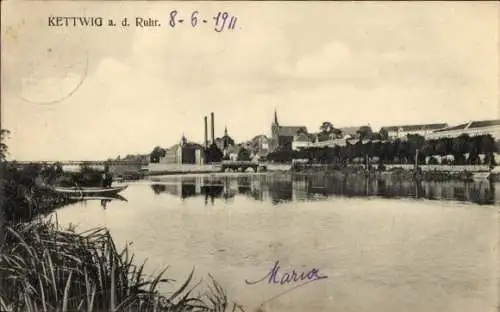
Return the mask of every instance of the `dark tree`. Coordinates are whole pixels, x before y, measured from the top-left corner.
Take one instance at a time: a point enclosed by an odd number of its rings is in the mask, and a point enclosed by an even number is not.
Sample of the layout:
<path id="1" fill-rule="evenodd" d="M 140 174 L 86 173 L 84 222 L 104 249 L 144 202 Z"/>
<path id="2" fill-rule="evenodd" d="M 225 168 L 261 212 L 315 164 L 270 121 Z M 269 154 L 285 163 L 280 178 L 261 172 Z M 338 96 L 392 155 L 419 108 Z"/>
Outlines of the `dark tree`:
<path id="1" fill-rule="evenodd" d="M 5 160 L 7 156 L 8 150 L 6 143 L 5 143 L 8 138 L 10 131 L 5 129 L 1 129 L 0 132 L 0 161 L 1 161 Z"/>
<path id="2" fill-rule="evenodd" d="M 382 143 L 380 142 L 371 142 L 369 150 L 369 156 L 372 158 L 377 157 L 379 158 L 379 162 L 381 161 L 382 145 Z"/>
<path id="3" fill-rule="evenodd" d="M 321 132 L 317 134 L 318 141 L 321 142 L 328 141 L 330 138 L 330 134 L 325 132 Z"/>
<path id="4" fill-rule="evenodd" d="M 386 129 L 382 128 L 381 130 L 380 128 L 379 135 L 381 140 L 388 140 L 388 133 Z"/>
<path id="5" fill-rule="evenodd" d="M 153 163 L 157 163 L 160 161 L 161 157 L 165 157 L 167 151 L 159 146 L 156 146 L 153 150 L 150 155 L 150 161 Z"/>
<path id="6" fill-rule="evenodd" d="M 435 155 L 445 156 L 449 154 L 451 154 L 451 146 L 450 142 L 452 142 L 451 139 L 445 138 L 440 138 L 439 140 L 438 138 L 435 148 Z"/>
<path id="7" fill-rule="evenodd" d="M 364 157 L 365 154 L 366 156 L 366 148 L 364 144 L 363 144 L 361 140 L 360 140 L 354 144 L 354 157 Z"/>
<path id="8" fill-rule="evenodd" d="M 429 160 L 429 164 L 431 165 L 435 165 L 439 164 L 439 163 L 436 157 L 432 156 L 431 156 Z"/>
<path id="9" fill-rule="evenodd" d="M 212 143 L 209 147 L 205 152 L 205 162 L 208 163 L 217 163 L 222 161 L 223 157 L 223 152 L 219 149 L 215 143 Z"/>
<path id="10" fill-rule="evenodd" d="M 239 150 L 237 157 L 237 160 L 240 161 L 250 161 L 250 154 L 248 150 L 243 147 L 242 146 Z"/>
<path id="11" fill-rule="evenodd" d="M 470 164 L 479 164 L 480 160 L 479 156 L 481 147 L 481 137 L 477 136 L 473 137 L 470 137 L 467 146 L 467 152 L 469 153 L 467 161 Z"/>
<path id="12" fill-rule="evenodd" d="M 355 149 L 354 145 L 348 142 L 347 142 L 345 147 L 344 148 L 345 152 L 344 154 L 344 158 L 345 160 L 350 162 L 351 161 L 356 157 L 355 154 Z"/>
<path id="13" fill-rule="evenodd" d="M 331 122 L 326 121 L 325 120 L 320 127 L 320 133 L 318 133 L 318 141 L 324 141 L 328 140 L 332 138 L 341 138 L 343 132 L 339 129 L 335 128 Z"/>
<path id="14" fill-rule="evenodd" d="M 284 151 L 278 150 L 268 156 L 270 160 L 282 162 L 288 162 L 294 159 L 307 159 L 329 164 L 338 163 L 346 164 L 360 159 L 363 163 L 367 158 L 371 159 L 378 158 L 380 164 L 393 164 L 397 163 L 404 164 L 408 163 L 413 164 L 415 160 L 416 151 L 419 150 L 418 157 L 418 163 L 424 163 L 426 157 L 429 157 L 429 164 L 437 164 L 437 160 L 436 156 L 454 155 L 455 160 L 454 164 L 479 164 L 479 154 L 485 155 L 485 163 L 495 165 L 494 153 L 498 152 L 500 144 L 490 135 L 486 135 L 471 137 L 464 134 L 456 138 L 442 138 L 435 140 L 425 140 L 424 136 L 416 135 L 408 135 L 406 140 L 397 139 L 393 141 L 381 141 L 380 139 L 383 135 L 372 133 L 369 142 L 364 144 L 359 139 L 354 145 L 347 141 L 345 146 L 323 147 L 308 148 L 300 151 Z M 357 132 L 368 138 L 366 134 L 370 132 L 362 130 Z M 452 162 L 445 159 L 442 164 L 453 164 Z M 466 162 L 464 155 L 470 154 Z"/>
<path id="15" fill-rule="evenodd" d="M 405 154 L 404 149 L 404 141 L 403 143 L 400 139 L 396 139 L 392 144 L 392 151 L 394 156 L 393 161 L 393 162 L 402 163 L 402 159 L 403 159 Z"/>
<path id="16" fill-rule="evenodd" d="M 435 155 L 435 151 L 436 141 L 434 140 L 426 140 L 422 147 L 421 152 L 424 156 L 429 157 Z"/>
<path id="17" fill-rule="evenodd" d="M 373 132 L 371 128 L 372 127 L 366 126 L 361 126 L 356 132 L 361 140 L 367 139 L 371 139 Z"/>
<path id="18" fill-rule="evenodd" d="M 481 136 L 481 151 L 485 156 L 485 164 L 495 165 L 494 154 L 496 152 L 498 152 L 497 147 L 497 146 L 493 137 L 490 134 Z"/>
<path id="19" fill-rule="evenodd" d="M 409 134 L 407 136 L 406 153 L 406 157 L 409 162 L 414 162 L 417 150 L 419 150 L 418 159 L 419 163 L 422 163 L 425 159 L 425 158 L 424 154 L 420 152 L 422 149 L 425 143 L 425 139 L 423 136 L 416 134 Z"/>
<path id="20" fill-rule="evenodd" d="M 466 162 L 464 154 L 468 153 L 470 137 L 466 134 L 463 134 L 453 139 L 452 148 L 452 156 L 453 154 L 455 160 L 455 164 L 460 165 L 462 165 L 466 163 Z"/>
<path id="21" fill-rule="evenodd" d="M 335 163 L 339 163 L 342 159 L 342 150 L 339 145 L 335 145 L 332 150 L 333 158 L 333 159 Z"/>
<path id="22" fill-rule="evenodd" d="M 321 132 L 329 134 L 332 133 L 332 132 L 334 128 L 332 123 L 328 121 L 324 121 L 320 127 L 320 130 Z"/>
<path id="23" fill-rule="evenodd" d="M 385 142 L 381 144 L 380 153 L 380 161 L 381 163 L 392 164 L 394 160 L 394 150 L 393 143 L 391 142 Z"/>
<path id="24" fill-rule="evenodd" d="M 336 138 L 341 138 L 342 136 L 342 132 L 341 130 L 337 128 L 333 128 L 332 133 Z"/>

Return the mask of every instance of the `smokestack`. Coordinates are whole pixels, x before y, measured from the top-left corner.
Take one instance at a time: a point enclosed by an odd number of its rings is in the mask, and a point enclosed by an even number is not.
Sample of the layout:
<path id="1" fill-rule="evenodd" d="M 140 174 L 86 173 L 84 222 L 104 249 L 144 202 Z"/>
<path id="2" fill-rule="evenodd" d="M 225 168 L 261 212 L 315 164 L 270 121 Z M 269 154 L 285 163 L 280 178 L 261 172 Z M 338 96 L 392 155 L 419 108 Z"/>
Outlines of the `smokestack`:
<path id="1" fill-rule="evenodd" d="M 204 116 L 204 143 L 205 147 L 208 147 L 208 125 L 207 116 Z"/>
<path id="2" fill-rule="evenodd" d="M 215 113 L 211 112 L 211 137 L 212 143 L 215 143 L 214 130 L 214 114 Z"/>

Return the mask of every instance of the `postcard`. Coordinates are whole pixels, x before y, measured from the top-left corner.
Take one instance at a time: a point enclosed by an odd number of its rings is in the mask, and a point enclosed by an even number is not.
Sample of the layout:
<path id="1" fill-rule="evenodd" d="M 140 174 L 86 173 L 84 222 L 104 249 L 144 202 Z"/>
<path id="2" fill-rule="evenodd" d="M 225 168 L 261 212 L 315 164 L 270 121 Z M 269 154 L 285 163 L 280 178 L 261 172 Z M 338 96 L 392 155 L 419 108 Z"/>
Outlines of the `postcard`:
<path id="1" fill-rule="evenodd" d="M 500 312 L 498 241 L 500 196 L 499 2 L 477 2 L 159 1 L 8 1 L 1 2 L 1 162 L 0 311 L 59 312 L 245 311 L 276 312 L 330 311 L 357 312 Z"/>

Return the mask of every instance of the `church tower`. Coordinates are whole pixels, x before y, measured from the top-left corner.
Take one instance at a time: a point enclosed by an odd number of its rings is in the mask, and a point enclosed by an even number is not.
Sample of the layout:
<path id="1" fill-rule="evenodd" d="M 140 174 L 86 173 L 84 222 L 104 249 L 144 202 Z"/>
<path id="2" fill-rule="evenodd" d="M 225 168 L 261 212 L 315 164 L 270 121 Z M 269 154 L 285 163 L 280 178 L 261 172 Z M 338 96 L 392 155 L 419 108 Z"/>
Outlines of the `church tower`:
<path id="1" fill-rule="evenodd" d="M 279 144 L 279 130 L 280 126 L 279 125 L 277 113 L 276 109 L 275 108 L 274 114 L 274 118 L 273 122 L 271 126 L 271 151 L 272 151 L 276 150 Z"/>
<path id="2" fill-rule="evenodd" d="M 223 145 L 223 150 L 226 154 L 227 153 L 227 149 L 229 145 L 228 138 L 229 138 L 228 136 L 228 132 L 227 127 L 226 125 L 224 130 Z"/>
<path id="3" fill-rule="evenodd" d="M 183 132 L 180 142 L 180 146 L 183 147 L 187 144 L 187 140 Z"/>

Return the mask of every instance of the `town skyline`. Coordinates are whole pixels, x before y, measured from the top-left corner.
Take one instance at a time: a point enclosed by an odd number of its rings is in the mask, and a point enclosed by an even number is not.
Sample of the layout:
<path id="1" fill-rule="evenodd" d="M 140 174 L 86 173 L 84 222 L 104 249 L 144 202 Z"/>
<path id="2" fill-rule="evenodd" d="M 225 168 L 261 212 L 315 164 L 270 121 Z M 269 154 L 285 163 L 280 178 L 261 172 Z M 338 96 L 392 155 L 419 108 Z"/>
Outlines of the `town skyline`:
<path id="1" fill-rule="evenodd" d="M 167 149 L 180 143 L 183 137 L 186 138 L 187 142 L 191 142 L 202 145 L 204 144 L 204 137 L 203 133 L 199 139 L 192 139 L 188 137 L 183 133 L 182 133 L 177 141 L 171 142 L 164 145 L 158 144 L 151 147 L 150 150 L 142 151 L 131 151 L 127 153 L 115 155 L 110 155 L 104 158 L 96 159 L 98 158 L 76 159 L 17 159 L 13 158 L 8 155 L 8 159 L 20 161 L 75 161 L 79 160 L 88 161 L 97 161 L 118 158 L 122 158 L 128 155 L 145 155 L 151 152 L 152 149 L 157 146 Z M 377 128 L 372 127 L 370 123 L 348 126 L 338 126 L 332 121 L 333 126 L 338 129 L 347 128 L 357 128 L 365 126 L 370 126 L 374 133 L 378 133 L 383 127 L 406 126 L 424 125 L 441 124 L 446 123 L 448 128 L 474 121 L 499 120 L 497 119 L 489 119 L 476 119 L 474 120 L 470 119 L 457 123 L 453 123 L 442 121 L 418 123 L 408 123 L 404 124 L 400 123 L 396 124 L 384 124 L 384 126 L 376 127 Z M 214 134 L 215 139 L 221 139 L 224 135 L 227 128 L 227 134 L 235 141 L 235 145 L 243 144 L 249 142 L 255 137 L 263 135 L 270 139 L 273 137 L 269 132 L 257 133 L 248 138 L 242 139 L 232 136 L 230 131 L 226 126 L 222 126 L 223 128 L 222 134 L 218 134 L 216 130 Z M 321 131 L 320 127 L 323 122 L 332 122 L 327 120 L 325 120 L 317 125 L 319 126 L 313 130 L 305 125 L 309 134 L 319 134 Z M 213 143 L 210 137 L 210 126 L 209 126 L 207 135 L 208 139 L 207 143 L 209 144 Z M 290 124 L 278 122 L 280 126 L 293 126 Z M 302 125 L 293 125 L 297 127 Z M 211 116 L 209 113 L 207 117 Z"/>
<path id="2" fill-rule="evenodd" d="M 275 110 L 276 116 L 278 116 L 278 122 L 280 126 L 289 127 L 299 127 L 304 126 L 309 134 L 318 134 L 322 131 L 320 126 L 325 122 L 330 122 L 337 129 L 341 130 L 347 128 L 358 128 L 366 126 L 370 127 L 373 132 L 379 132 L 383 128 L 394 127 L 421 126 L 428 125 L 447 124 L 446 128 L 468 123 L 475 121 L 488 121 L 499 120 L 497 119 L 488 118 L 478 119 L 469 119 L 454 123 L 443 120 L 430 121 L 418 123 L 387 123 L 373 128 L 373 123 L 369 122 L 355 125 L 339 125 L 334 122 L 326 119 L 320 122 L 318 122 L 316 127 L 309 127 L 303 124 L 293 124 L 279 121 L 279 113 Z M 214 139 L 220 139 L 227 133 L 228 136 L 235 140 L 236 144 L 246 143 L 256 137 L 264 135 L 269 138 L 272 138 L 271 127 L 274 120 L 274 116 L 272 121 L 270 122 L 268 130 L 253 134 L 249 137 L 239 138 L 232 135 L 230 130 L 227 125 L 216 127 L 218 126 L 214 125 L 215 128 L 223 128 L 221 134 L 214 130 Z M 169 145 L 163 146 L 159 145 L 160 147 L 167 148 L 180 142 L 182 137 L 186 138 L 189 142 L 193 142 L 198 144 L 203 145 L 205 139 L 203 136 L 199 138 L 193 139 L 182 133 L 178 140 Z M 211 144 L 210 131 L 211 125 L 207 123 L 207 142 Z M 210 116 L 212 112 L 206 115 L 207 122 L 211 122 Z"/>
<path id="3" fill-rule="evenodd" d="M 378 4 L 374 3 L 301 3 L 292 6 L 265 2 L 256 10 L 243 3 L 226 3 L 221 8 L 237 14 L 241 28 L 240 32 L 216 34 L 212 31 L 185 29 L 150 31 L 131 29 L 123 32 L 107 29 L 61 29 L 55 31 L 44 26 L 48 15 L 56 13 L 37 3 L 30 3 L 34 8 L 23 13 L 26 23 L 20 26 L 15 12 L 2 11 L 2 32 L 7 42 L 2 48 L 2 128 L 12 131 L 8 142 L 11 158 L 19 160 L 93 160 L 137 153 L 149 153 L 156 144 L 166 148 L 180 141 L 183 133 L 190 141 L 203 142 L 203 116 L 215 113 L 215 137 L 223 136 L 225 125 L 235 141 L 246 141 L 259 134 L 269 136 L 275 108 L 281 125 L 305 126 L 311 132 L 317 132 L 322 122 L 329 121 L 336 127 L 349 127 L 369 124 L 375 132 L 382 126 L 447 122 L 450 126 L 472 120 L 498 119 L 498 18 L 494 3 L 478 3 L 429 3 L 424 6 L 410 3 Z M 84 7 L 88 14 L 113 14 L 113 7 L 105 3 L 61 3 L 59 11 L 77 16 Z M 124 4 L 119 16 L 128 14 L 157 17 L 168 16 L 169 7 L 151 9 Z M 212 4 L 189 3 L 182 10 L 215 11 Z M 14 35 L 10 29 L 23 29 L 26 35 L 9 42 Z M 53 104 L 43 104 L 44 100 L 52 100 Z M 80 83 L 78 90 L 66 97 Z"/>

